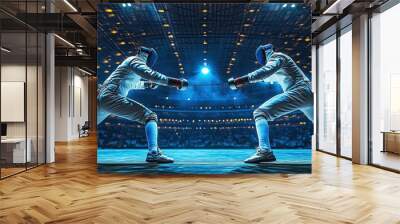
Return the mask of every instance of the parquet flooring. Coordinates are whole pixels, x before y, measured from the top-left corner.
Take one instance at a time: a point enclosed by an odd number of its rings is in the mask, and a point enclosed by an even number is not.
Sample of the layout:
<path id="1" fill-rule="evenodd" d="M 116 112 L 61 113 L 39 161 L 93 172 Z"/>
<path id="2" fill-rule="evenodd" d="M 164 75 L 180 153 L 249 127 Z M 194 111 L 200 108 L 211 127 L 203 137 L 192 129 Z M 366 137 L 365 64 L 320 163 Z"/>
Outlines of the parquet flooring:
<path id="1" fill-rule="evenodd" d="M 313 173 L 309 175 L 247 175 L 213 176 L 159 176 L 108 174 L 98 174 L 96 168 L 96 141 L 93 136 L 82 140 L 63 144 L 56 144 L 56 163 L 43 166 L 0 181 L 0 223 L 165 223 L 219 223 L 385 223 L 400 223 L 400 175 L 369 166 L 352 165 L 352 162 L 314 151 L 313 162 Z"/>

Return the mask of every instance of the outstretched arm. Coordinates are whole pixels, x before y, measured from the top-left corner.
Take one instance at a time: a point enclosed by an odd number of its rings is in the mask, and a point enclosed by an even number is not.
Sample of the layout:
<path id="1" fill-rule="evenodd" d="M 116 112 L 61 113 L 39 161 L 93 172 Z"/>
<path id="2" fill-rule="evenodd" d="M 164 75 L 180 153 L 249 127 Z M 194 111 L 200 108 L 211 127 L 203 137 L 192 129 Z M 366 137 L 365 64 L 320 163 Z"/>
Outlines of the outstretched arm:
<path id="1" fill-rule="evenodd" d="M 135 82 L 130 85 L 132 86 L 129 86 L 129 89 L 141 90 L 148 89 L 156 89 L 158 86 L 159 85 L 154 82 L 143 80 L 138 81 L 140 82 Z"/>
<path id="2" fill-rule="evenodd" d="M 248 81 L 251 83 L 253 83 L 261 81 L 267 78 L 272 75 L 281 68 L 284 59 L 282 57 L 278 56 L 274 57 L 272 57 L 268 62 L 267 64 L 260 68 L 248 74 Z"/>
<path id="3" fill-rule="evenodd" d="M 130 63 L 130 65 L 133 71 L 144 79 L 157 84 L 159 85 L 176 87 L 178 89 L 183 90 L 187 88 L 188 84 L 187 80 L 183 79 L 178 79 L 166 76 L 154 70 L 147 66 L 144 62 L 140 61 L 135 61 L 135 60 Z"/>
<path id="4" fill-rule="evenodd" d="M 167 86 L 168 84 L 168 77 L 154 70 L 147 66 L 144 62 L 140 61 L 133 60 L 130 64 L 130 66 L 133 71 L 144 79 L 158 84 L 161 85 Z"/>
<path id="5" fill-rule="evenodd" d="M 234 79 L 235 78 L 231 78 L 227 81 L 231 89 L 236 89 L 241 87 L 249 83 L 253 83 L 264 80 L 265 79 L 272 75 L 281 68 L 284 59 L 278 56 L 274 56 L 276 57 L 272 57 L 268 63 L 262 67 L 248 74 Z"/>

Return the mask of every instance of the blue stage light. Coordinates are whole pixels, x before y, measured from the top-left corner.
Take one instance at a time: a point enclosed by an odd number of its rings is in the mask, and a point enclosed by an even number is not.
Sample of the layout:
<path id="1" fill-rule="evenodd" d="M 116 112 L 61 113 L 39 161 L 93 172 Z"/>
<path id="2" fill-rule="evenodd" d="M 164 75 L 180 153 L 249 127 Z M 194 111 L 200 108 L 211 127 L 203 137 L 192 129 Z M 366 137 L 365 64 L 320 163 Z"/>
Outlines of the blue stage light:
<path id="1" fill-rule="evenodd" d="M 295 4 L 292 4 L 291 7 L 294 8 L 295 6 Z"/>
<path id="2" fill-rule="evenodd" d="M 209 69 L 207 67 L 203 67 L 201 70 L 201 73 L 205 75 L 207 75 L 209 73 Z"/>
<path id="3" fill-rule="evenodd" d="M 126 7 L 126 3 L 123 3 L 122 6 L 125 7 Z"/>
<path id="4" fill-rule="evenodd" d="M 287 5 L 286 2 L 283 6 L 284 8 L 288 6 Z"/>

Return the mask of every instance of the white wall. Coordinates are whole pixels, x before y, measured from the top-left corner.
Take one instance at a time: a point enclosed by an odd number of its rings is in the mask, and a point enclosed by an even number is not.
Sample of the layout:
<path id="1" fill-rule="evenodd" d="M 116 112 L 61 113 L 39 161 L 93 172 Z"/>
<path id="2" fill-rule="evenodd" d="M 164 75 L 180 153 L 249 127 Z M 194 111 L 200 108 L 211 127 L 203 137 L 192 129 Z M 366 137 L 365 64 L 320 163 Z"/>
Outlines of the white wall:
<path id="1" fill-rule="evenodd" d="M 1 66 L 1 81 L 18 81 L 25 82 L 25 74 L 26 76 L 25 67 L 25 63 L 24 65 L 14 64 L 6 64 Z M 7 123 L 7 137 L 25 137 L 25 123 L 23 122 L 10 122 L 12 123 Z M 5 110 L 8 108 L 1 108 L 1 110 Z"/>
<path id="2" fill-rule="evenodd" d="M 26 74 L 26 68 L 28 73 L 27 102 L 27 110 L 28 130 L 31 126 L 36 131 L 36 122 L 37 118 L 36 109 L 37 105 L 36 90 L 36 85 L 37 80 L 32 77 L 32 75 L 36 76 L 36 66 L 29 66 L 25 67 L 25 64 L 21 65 L 22 64 L 3 64 L 1 67 L 1 81 L 11 81 L 26 82 L 25 78 Z M 7 131 L 8 137 L 25 137 L 25 122 L 7 122 Z M 0 108 L 3 110 L 7 110 L 7 108 Z M 29 129 L 28 131 L 28 138 L 29 136 Z M 40 108 L 42 105 L 39 105 Z"/>
<path id="3" fill-rule="evenodd" d="M 75 70 L 74 80 L 73 85 L 75 87 L 70 89 L 73 90 L 73 97 L 72 95 L 73 102 L 71 102 L 72 107 L 71 110 L 72 113 L 71 126 L 72 127 L 71 132 L 72 138 L 76 138 L 79 137 L 79 134 L 77 126 L 80 125 L 82 126 L 85 122 L 86 121 L 88 121 L 88 77 L 86 76 L 81 76 L 84 74 L 79 72 L 77 75 Z"/>
<path id="4" fill-rule="evenodd" d="M 83 125 L 85 121 L 88 121 L 88 77 L 84 76 L 84 74 L 77 69 L 72 67 L 56 67 L 56 80 L 55 87 L 56 85 L 55 98 L 55 123 L 56 127 L 55 138 L 56 141 L 67 141 L 79 138 L 78 125 Z"/>
<path id="5" fill-rule="evenodd" d="M 69 106 L 68 102 L 69 98 L 69 91 L 68 89 L 70 84 L 69 80 L 68 71 L 69 71 L 67 67 L 56 67 L 55 70 L 55 141 L 64 141 L 68 140 L 69 127 L 68 123 L 69 111 Z"/>

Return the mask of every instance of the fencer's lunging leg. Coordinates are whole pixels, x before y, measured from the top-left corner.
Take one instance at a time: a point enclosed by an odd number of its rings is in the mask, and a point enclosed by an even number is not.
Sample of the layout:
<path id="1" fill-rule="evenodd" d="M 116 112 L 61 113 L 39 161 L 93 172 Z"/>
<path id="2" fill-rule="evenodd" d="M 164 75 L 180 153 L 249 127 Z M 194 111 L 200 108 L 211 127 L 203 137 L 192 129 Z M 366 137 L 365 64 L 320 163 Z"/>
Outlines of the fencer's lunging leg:
<path id="1" fill-rule="evenodd" d="M 145 131 L 148 144 L 148 151 L 146 159 L 147 162 L 166 163 L 170 163 L 174 162 L 174 160 L 168 156 L 164 155 L 158 146 L 158 127 L 157 123 L 155 119 L 149 119 L 145 124 Z"/>
<path id="2" fill-rule="evenodd" d="M 158 147 L 158 135 L 157 122 L 154 120 L 149 120 L 145 125 L 145 131 L 148 144 L 148 148 L 150 152 L 153 151 L 157 151 Z"/>
<path id="3" fill-rule="evenodd" d="M 129 98 L 118 95 L 111 92 L 105 92 L 105 94 L 102 94 L 99 99 L 99 103 L 104 111 L 110 114 L 112 114 L 129 120 L 138 122 L 145 125 L 145 130 L 148 143 L 149 152 L 148 153 L 146 159 L 147 162 L 163 163 L 171 163 L 175 160 L 164 155 L 158 146 L 158 138 L 157 119 L 157 115 L 153 112 L 141 104 Z"/>
<path id="4" fill-rule="evenodd" d="M 276 160 L 276 159 L 271 149 L 269 138 L 269 129 L 268 120 L 263 116 L 256 115 L 260 112 L 257 109 L 255 112 L 255 123 L 259 144 L 259 146 L 258 146 L 255 154 L 244 160 L 245 163 L 255 163 L 268 162 L 272 162 Z"/>
<path id="5" fill-rule="evenodd" d="M 255 119 L 255 123 L 258 139 L 259 144 L 259 148 L 264 149 L 262 150 L 270 151 L 271 149 L 269 135 L 269 127 L 267 119 L 263 118 L 265 117 L 260 116 Z"/>

